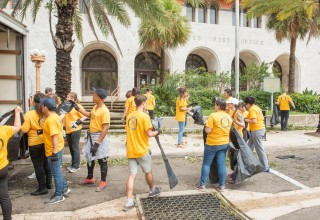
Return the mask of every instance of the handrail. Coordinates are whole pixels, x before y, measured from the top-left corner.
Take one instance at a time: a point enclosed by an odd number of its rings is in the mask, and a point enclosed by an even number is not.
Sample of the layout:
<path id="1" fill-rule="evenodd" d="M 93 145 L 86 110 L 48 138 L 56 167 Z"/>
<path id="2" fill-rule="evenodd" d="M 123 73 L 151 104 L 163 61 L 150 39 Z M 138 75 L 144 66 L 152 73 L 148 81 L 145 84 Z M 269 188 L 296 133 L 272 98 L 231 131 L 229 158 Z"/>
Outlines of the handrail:
<path id="1" fill-rule="evenodd" d="M 113 109 L 113 104 L 118 98 L 119 91 L 119 87 L 118 85 L 116 89 L 112 91 L 111 96 L 111 109 Z"/>

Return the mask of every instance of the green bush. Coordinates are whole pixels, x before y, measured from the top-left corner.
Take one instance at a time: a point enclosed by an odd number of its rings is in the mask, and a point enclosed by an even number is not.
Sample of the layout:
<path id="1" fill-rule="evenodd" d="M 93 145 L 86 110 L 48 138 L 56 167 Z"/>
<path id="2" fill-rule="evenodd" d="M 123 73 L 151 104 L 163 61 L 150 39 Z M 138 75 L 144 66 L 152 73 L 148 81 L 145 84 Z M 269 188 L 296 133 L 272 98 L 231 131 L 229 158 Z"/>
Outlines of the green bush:
<path id="1" fill-rule="evenodd" d="M 296 110 L 302 112 L 318 114 L 320 113 L 320 105 L 319 100 L 320 102 L 320 98 L 319 96 L 307 94 L 305 95 L 298 93 L 292 93 L 294 94 L 290 94 L 290 96 L 292 99 L 296 107 Z M 307 108 L 308 105 L 309 111 Z"/>
<path id="2" fill-rule="evenodd" d="M 256 104 L 262 109 L 266 109 L 264 110 L 270 109 L 271 103 L 271 93 L 262 91 L 243 91 L 245 92 L 240 92 L 240 96 L 241 100 L 243 100 L 248 96 L 254 97 L 256 101 Z M 273 96 L 274 102 L 276 102 L 277 97 L 281 94 L 279 93 L 274 93 Z"/>
<path id="3" fill-rule="evenodd" d="M 189 89 L 190 98 L 188 103 L 196 103 L 202 107 L 202 109 L 212 109 L 212 98 L 218 96 L 218 92 L 211 90 L 213 89 L 206 88 L 202 88 L 204 89 Z"/>

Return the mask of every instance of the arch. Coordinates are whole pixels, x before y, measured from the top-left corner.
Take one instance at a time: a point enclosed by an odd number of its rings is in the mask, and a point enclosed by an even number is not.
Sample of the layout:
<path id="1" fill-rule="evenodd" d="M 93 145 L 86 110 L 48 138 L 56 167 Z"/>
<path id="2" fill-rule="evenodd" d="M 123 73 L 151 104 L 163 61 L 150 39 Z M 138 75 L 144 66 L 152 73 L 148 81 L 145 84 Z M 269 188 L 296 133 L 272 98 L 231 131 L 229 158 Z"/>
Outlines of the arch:
<path id="1" fill-rule="evenodd" d="M 289 60 L 290 54 L 286 53 L 284 53 L 280 55 L 274 60 L 274 64 L 272 65 L 280 65 L 282 71 L 281 72 L 281 85 L 282 89 L 287 91 L 288 90 L 289 82 L 289 77 L 288 79 L 289 73 Z M 296 57 L 295 70 L 295 91 L 299 91 L 300 87 L 300 66 L 299 61 Z"/>
<path id="2" fill-rule="evenodd" d="M 106 90 L 109 96 L 116 88 L 118 84 L 118 66 L 117 62 L 115 58 L 109 51 L 102 49 L 95 49 L 85 54 L 82 60 L 81 64 L 82 74 L 82 95 L 92 95 L 94 92 L 94 88 L 102 88 Z"/>
<path id="3" fill-rule="evenodd" d="M 219 16 L 220 4 L 217 2 L 212 2 L 209 6 L 210 20 L 210 24 L 219 24 Z"/>
<path id="4" fill-rule="evenodd" d="M 212 72 L 216 73 L 219 72 L 220 68 L 220 62 L 217 55 L 210 49 L 206 47 L 199 47 L 194 49 L 188 53 L 188 56 L 192 54 L 200 56 L 205 62 L 206 64 L 206 68 L 208 72 Z M 186 70 L 187 68 L 187 58 L 189 57 L 186 57 Z"/>
<path id="5" fill-rule="evenodd" d="M 160 58 L 156 53 L 152 52 L 140 52 L 135 58 L 135 81 L 134 85 L 137 87 L 145 86 L 149 85 L 156 84 L 157 78 L 157 72 L 159 71 L 160 65 L 161 63 Z"/>
<path id="6" fill-rule="evenodd" d="M 195 22 L 195 8 L 193 7 L 192 6 L 190 3 L 186 3 L 188 4 L 185 4 L 186 10 L 186 16 L 188 21 L 191 22 Z"/>

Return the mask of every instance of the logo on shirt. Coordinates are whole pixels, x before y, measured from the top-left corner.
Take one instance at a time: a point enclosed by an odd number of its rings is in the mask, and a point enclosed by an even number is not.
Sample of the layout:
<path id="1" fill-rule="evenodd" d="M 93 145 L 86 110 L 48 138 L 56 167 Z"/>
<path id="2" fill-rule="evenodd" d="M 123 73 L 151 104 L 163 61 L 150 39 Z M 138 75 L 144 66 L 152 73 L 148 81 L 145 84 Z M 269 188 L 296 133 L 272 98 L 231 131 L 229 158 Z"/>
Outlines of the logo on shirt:
<path id="1" fill-rule="evenodd" d="M 128 122 L 128 126 L 130 129 L 131 130 L 136 130 L 137 128 L 137 118 L 134 116 L 133 116 L 129 118 Z"/>
<path id="2" fill-rule="evenodd" d="M 4 145 L 4 141 L 0 138 L 0 151 L 3 149 Z"/>
<path id="3" fill-rule="evenodd" d="M 230 121 L 229 122 L 228 118 L 224 117 L 222 117 L 220 123 L 222 128 L 226 128 L 229 127 Z"/>

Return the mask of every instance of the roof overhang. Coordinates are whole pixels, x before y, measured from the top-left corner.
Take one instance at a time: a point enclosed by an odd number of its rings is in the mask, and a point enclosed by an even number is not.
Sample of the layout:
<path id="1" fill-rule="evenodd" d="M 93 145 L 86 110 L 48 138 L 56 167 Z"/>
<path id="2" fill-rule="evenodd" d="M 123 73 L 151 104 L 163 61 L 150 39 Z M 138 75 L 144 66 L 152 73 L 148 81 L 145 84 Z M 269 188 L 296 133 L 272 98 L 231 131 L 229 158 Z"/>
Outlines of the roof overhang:
<path id="1" fill-rule="evenodd" d="M 7 27 L 23 35 L 27 35 L 29 32 L 26 25 L 25 25 L 21 22 L 16 19 L 8 14 L 2 10 L 0 10 L 0 24 L 2 24 Z"/>

